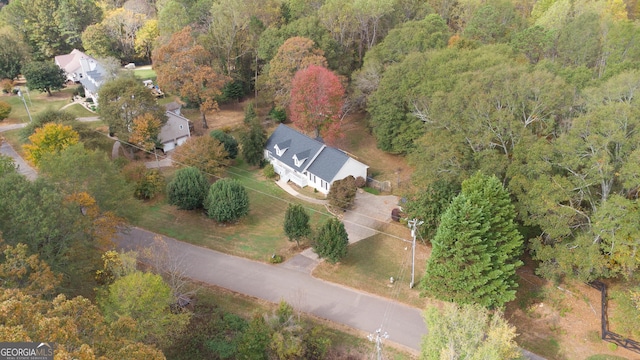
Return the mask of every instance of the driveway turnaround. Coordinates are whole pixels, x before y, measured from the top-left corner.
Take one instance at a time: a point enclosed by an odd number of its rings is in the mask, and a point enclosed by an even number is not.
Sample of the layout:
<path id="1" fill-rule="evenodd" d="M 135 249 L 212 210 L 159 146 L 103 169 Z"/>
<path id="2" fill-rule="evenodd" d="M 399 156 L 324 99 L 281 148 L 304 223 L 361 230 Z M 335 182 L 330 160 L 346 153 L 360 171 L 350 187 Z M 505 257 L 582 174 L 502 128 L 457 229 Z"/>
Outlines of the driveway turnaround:
<path id="1" fill-rule="evenodd" d="M 352 327 L 363 332 L 363 337 L 381 328 L 383 333 L 387 332 L 389 337 L 386 341 L 391 341 L 415 353 L 419 350 L 422 336 L 426 334 L 427 330 L 419 309 L 407 306 L 394 301 L 323 281 L 312 277 L 308 273 L 282 267 L 257 262 L 221 253 L 162 236 L 172 254 L 186 266 L 186 276 L 205 283 L 215 285 L 240 293 L 276 303 L 283 299 L 300 311 Z M 117 242 L 122 249 L 133 250 L 142 247 L 153 247 L 155 234 L 139 228 L 132 228 L 118 236 Z"/>

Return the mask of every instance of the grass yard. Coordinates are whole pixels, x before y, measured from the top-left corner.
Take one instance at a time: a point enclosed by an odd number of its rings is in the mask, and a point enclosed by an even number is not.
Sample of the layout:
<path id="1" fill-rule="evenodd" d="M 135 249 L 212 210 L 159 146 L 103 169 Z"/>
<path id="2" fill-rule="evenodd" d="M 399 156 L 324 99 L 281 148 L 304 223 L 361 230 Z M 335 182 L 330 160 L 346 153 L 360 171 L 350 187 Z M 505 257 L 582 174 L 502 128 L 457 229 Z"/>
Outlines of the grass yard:
<path id="1" fill-rule="evenodd" d="M 286 258 L 300 251 L 294 243 L 288 241 L 282 229 L 282 223 L 288 203 L 299 201 L 282 190 L 272 181 L 263 179 L 258 172 L 248 171 L 246 167 L 240 166 L 229 169 L 229 175 L 237 179 L 247 188 L 250 199 L 250 211 L 248 216 L 233 224 L 219 224 L 205 216 L 204 211 L 186 211 L 167 204 L 163 198 L 145 207 L 136 225 L 190 243 L 226 253 L 266 262 L 274 252 Z M 324 207 L 304 203 L 310 214 L 313 226 L 326 218 L 327 214 Z"/>
<path id="2" fill-rule="evenodd" d="M 52 96 L 48 96 L 46 92 L 42 93 L 37 91 L 30 91 L 28 95 L 26 92 L 26 87 L 21 87 L 28 109 L 32 117 L 43 110 L 52 109 L 58 110 L 63 106 L 69 103 L 74 89 L 72 88 L 66 88 L 62 90 L 52 92 Z M 5 95 L 0 96 L 0 100 L 4 101 L 11 105 L 12 110 L 8 118 L 3 121 L 3 123 L 12 123 L 29 122 L 29 118 L 22 98 L 16 95 Z"/>
<path id="3" fill-rule="evenodd" d="M 155 82 L 157 77 L 156 72 L 149 66 L 145 66 L 143 67 L 137 68 L 134 70 L 134 74 L 136 78 L 143 80 L 152 80 Z"/>
<path id="4" fill-rule="evenodd" d="M 416 285 L 410 290 L 412 257 L 411 244 L 383 234 L 378 234 L 350 245 L 348 254 L 343 261 L 335 265 L 323 262 L 314 270 L 313 275 L 322 279 L 342 284 L 371 293 L 396 300 L 423 309 L 430 301 L 419 296 L 419 290 Z M 426 262 L 431 250 L 429 246 L 418 243 L 416 247 L 415 276 L 415 284 L 419 283 L 425 269 Z M 394 283 L 390 284 L 390 277 L 396 279 Z M 392 231 L 391 226 L 382 231 Z"/>
<path id="5" fill-rule="evenodd" d="M 74 104 L 62 110 L 64 111 L 71 114 L 75 117 L 77 118 L 82 117 L 93 117 L 98 116 L 98 114 L 90 111 L 88 110 L 83 106 L 79 104 Z"/>

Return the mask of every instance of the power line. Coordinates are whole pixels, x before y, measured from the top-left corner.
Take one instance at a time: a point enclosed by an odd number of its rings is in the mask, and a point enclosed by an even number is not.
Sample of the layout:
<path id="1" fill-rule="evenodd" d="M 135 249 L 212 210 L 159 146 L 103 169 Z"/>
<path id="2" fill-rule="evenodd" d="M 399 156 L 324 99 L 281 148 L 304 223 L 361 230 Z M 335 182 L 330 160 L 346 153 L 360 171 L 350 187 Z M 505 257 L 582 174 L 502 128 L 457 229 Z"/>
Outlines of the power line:
<path id="1" fill-rule="evenodd" d="M 412 242 L 399 236 L 351 221 L 343 219 L 342 222 L 357 226 L 364 229 L 370 230 L 378 234 L 384 235 L 405 242 L 409 243 Z M 135 144 L 119 139 L 115 139 L 107 134 L 106 134 L 95 129 L 93 131 L 108 138 L 130 146 L 149 154 L 155 154 L 155 152 L 143 148 Z M 249 190 L 288 204 L 294 203 L 281 197 L 253 188 L 251 186 L 243 185 Z M 251 177 L 247 176 L 228 170 L 232 169 L 243 172 L 250 173 L 249 171 L 233 166 L 228 166 L 226 169 L 228 173 L 237 177 L 250 181 L 257 181 Z M 334 217 L 331 214 L 309 207 L 304 206 L 308 211 L 328 217 Z M 383 222 L 378 219 L 352 210 L 348 210 L 358 215 L 379 222 Z M 218 179 L 222 179 L 224 177 L 210 173 L 204 172 L 205 174 Z M 176 161 L 172 159 L 172 163 L 173 163 L 183 166 L 189 166 L 187 164 Z M 339 208 L 337 209 L 340 210 L 346 211 L 349 209 Z M 167 158 L 166 154 L 163 158 Z"/>

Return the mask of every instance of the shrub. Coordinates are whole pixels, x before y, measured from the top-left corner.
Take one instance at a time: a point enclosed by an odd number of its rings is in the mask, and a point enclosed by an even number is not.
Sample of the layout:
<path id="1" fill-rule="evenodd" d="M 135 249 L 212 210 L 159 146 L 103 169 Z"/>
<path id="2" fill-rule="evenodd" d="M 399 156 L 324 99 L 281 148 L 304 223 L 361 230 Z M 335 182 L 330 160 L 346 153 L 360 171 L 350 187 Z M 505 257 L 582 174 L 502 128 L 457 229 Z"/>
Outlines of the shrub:
<path id="1" fill-rule="evenodd" d="M 357 190 L 355 177 L 349 176 L 343 179 L 335 181 L 331 186 L 328 196 L 329 204 L 334 207 L 345 210 L 350 208 L 355 200 Z"/>
<path id="2" fill-rule="evenodd" d="M 366 186 L 366 179 L 360 176 L 358 176 L 355 180 L 355 186 L 358 188 L 362 188 Z"/>
<path id="3" fill-rule="evenodd" d="M 273 264 L 278 264 L 283 262 L 283 257 L 280 255 L 274 253 L 269 259 L 269 262 Z"/>
<path id="4" fill-rule="evenodd" d="M 207 215 L 217 221 L 224 223 L 234 221 L 248 214 L 249 208 L 249 199 L 245 188 L 237 180 L 225 178 L 217 181 L 210 186 L 204 205 L 207 211 Z"/>
<path id="5" fill-rule="evenodd" d="M 268 116 L 274 120 L 279 123 L 283 123 L 285 122 L 287 118 L 285 109 L 274 107 L 269 111 Z"/>
<path id="6" fill-rule="evenodd" d="M 207 178 L 200 170 L 194 167 L 188 167 L 177 170 L 174 178 L 167 186 L 167 194 L 169 204 L 176 205 L 179 209 L 190 210 L 199 208 L 203 206 L 203 202 L 206 196 L 209 185 Z"/>
<path id="7" fill-rule="evenodd" d="M 11 112 L 12 108 L 11 105 L 3 101 L 0 101 L 0 121 L 1 121 L 8 117 Z"/>
<path id="8" fill-rule="evenodd" d="M 152 198 L 159 193 L 160 193 L 165 185 L 165 180 L 161 173 L 156 169 L 147 169 L 145 165 L 141 163 L 130 163 L 123 168 L 123 173 L 127 179 L 135 185 L 134 194 L 135 197 L 143 200 Z"/>
<path id="9" fill-rule="evenodd" d="M 346 256 L 348 248 L 348 235 L 342 222 L 334 218 L 331 218 L 319 228 L 314 239 L 314 251 L 322 258 L 326 258 L 329 263 L 336 263 Z"/>
<path id="10" fill-rule="evenodd" d="M 7 94 L 11 92 L 13 88 L 14 84 L 14 82 L 10 79 L 4 79 L 0 80 L 0 87 L 3 93 Z"/>
<path id="11" fill-rule="evenodd" d="M 271 179 L 275 178 L 277 174 L 272 164 L 270 163 L 266 165 L 263 170 L 263 173 L 266 178 Z"/>

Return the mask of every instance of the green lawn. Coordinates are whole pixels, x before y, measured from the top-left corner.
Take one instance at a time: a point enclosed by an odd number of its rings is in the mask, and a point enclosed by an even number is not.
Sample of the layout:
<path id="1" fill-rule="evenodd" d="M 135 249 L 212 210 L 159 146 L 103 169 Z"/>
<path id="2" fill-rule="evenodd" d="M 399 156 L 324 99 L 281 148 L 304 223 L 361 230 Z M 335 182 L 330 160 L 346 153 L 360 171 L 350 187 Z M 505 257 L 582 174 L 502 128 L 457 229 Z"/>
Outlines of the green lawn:
<path id="1" fill-rule="evenodd" d="M 144 208 L 143 212 L 135 225 L 185 241 L 201 246 L 227 253 L 266 262 L 274 252 L 287 257 L 297 252 L 294 243 L 289 242 L 282 230 L 282 223 L 288 203 L 299 201 L 287 194 L 270 180 L 263 180 L 258 172 L 249 171 L 242 167 L 235 167 L 229 170 L 229 176 L 236 178 L 247 188 L 250 199 L 250 211 L 248 216 L 233 224 L 219 224 L 205 216 L 204 211 L 191 211 L 179 210 L 175 207 L 167 204 L 164 199 L 160 199 Z M 314 225 L 325 219 L 327 215 L 322 206 L 313 206 L 304 203 L 310 213 Z"/>
<path id="2" fill-rule="evenodd" d="M 90 111 L 88 110 L 83 106 L 79 104 L 75 104 L 70 106 L 63 110 L 63 111 L 67 112 L 71 114 L 76 118 L 81 117 L 91 117 L 98 116 L 98 114 Z"/>
<path id="3" fill-rule="evenodd" d="M 143 68 L 141 69 L 135 69 L 134 72 L 135 77 L 142 80 L 152 80 L 155 82 L 157 77 L 156 72 L 152 69 L 147 68 Z"/>
<path id="4" fill-rule="evenodd" d="M 314 270 L 313 275 L 322 279 L 342 284 L 405 303 L 424 309 L 428 302 L 427 299 L 419 297 L 419 290 L 416 285 L 412 290 L 409 286 L 411 281 L 411 244 L 383 234 L 378 234 L 350 245 L 346 258 L 337 265 L 322 263 Z M 416 252 L 415 283 L 419 282 L 424 272 L 425 262 L 429 248 L 419 245 Z M 394 277 L 394 284 L 390 283 L 390 277 Z"/>
<path id="5" fill-rule="evenodd" d="M 36 91 L 31 91 L 27 93 L 25 85 L 21 87 L 24 98 L 24 103 L 22 98 L 16 95 L 4 95 L 0 97 L 0 100 L 6 102 L 11 105 L 12 110 L 8 118 L 8 122 L 28 122 L 29 118 L 25 106 L 25 102 L 32 117 L 38 113 L 46 109 L 53 109 L 57 110 L 69 103 L 74 89 L 72 88 L 66 88 L 60 91 L 56 91 L 52 92 L 52 96 L 48 96 L 47 92 L 43 93 Z"/>

